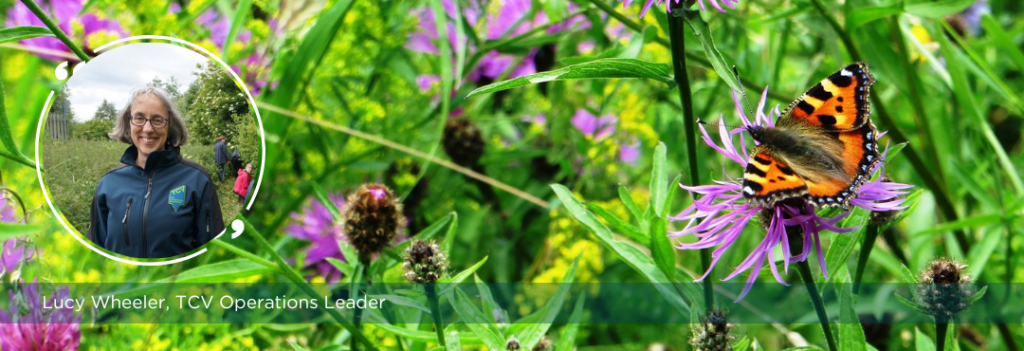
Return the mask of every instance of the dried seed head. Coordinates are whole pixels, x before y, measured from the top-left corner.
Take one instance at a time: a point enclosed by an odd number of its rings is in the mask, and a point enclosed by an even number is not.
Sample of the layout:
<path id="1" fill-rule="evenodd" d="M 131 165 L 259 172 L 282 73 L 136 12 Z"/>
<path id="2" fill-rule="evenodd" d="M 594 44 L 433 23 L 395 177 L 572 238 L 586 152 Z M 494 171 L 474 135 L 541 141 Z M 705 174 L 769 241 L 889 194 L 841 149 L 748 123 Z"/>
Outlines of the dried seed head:
<path id="1" fill-rule="evenodd" d="M 735 340 L 734 336 L 729 334 L 734 325 L 728 323 L 727 318 L 727 313 L 721 310 L 713 309 L 693 331 L 693 336 L 690 341 L 691 345 L 698 351 L 723 351 L 732 350 L 731 342 Z"/>
<path id="2" fill-rule="evenodd" d="M 472 167 L 476 165 L 483 154 L 486 145 L 482 134 L 478 127 L 470 121 L 463 118 L 457 119 L 449 119 L 446 123 L 444 131 L 443 146 L 445 151 L 455 164 L 465 167 Z"/>
<path id="3" fill-rule="evenodd" d="M 397 234 L 405 225 L 405 219 L 402 213 L 402 205 L 392 191 L 383 184 L 364 184 L 348 197 L 343 215 L 345 222 L 345 231 L 350 241 L 358 252 L 360 261 L 364 264 L 368 264 L 375 254 L 392 244 Z"/>
<path id="4" fill-rule="evenodd" d="M 403 267 L 406 270 L 405 277 L 409 282 L 418 283 L 435 283 L 444 275 L 447 269 L 447 259 L 437 244 L 431 241 L 415 240 L 406 252 Z"/>
<path id="5" fill-rule="evenodd" d="M 972 279 L 967 275 L 965 270 L 967 266 L 947 259 L 939 259 L 932 262 L 929 267 L 921 273 L 920 282 L 917 286 L 915 299 L 919 307 L 927 313 L 938 318 L 949 319 L 969 307 L 971 298 L 975 293 L 971 286 Z"/>
<path id="6" fill-rule="evenodd" d="M 520 348 L 520 344 L 518 340 L 515 336 L 512 336 L 507 342 L 506 346 L 506 350 L 509 351 L 519 351 L 521 347 Z"/>

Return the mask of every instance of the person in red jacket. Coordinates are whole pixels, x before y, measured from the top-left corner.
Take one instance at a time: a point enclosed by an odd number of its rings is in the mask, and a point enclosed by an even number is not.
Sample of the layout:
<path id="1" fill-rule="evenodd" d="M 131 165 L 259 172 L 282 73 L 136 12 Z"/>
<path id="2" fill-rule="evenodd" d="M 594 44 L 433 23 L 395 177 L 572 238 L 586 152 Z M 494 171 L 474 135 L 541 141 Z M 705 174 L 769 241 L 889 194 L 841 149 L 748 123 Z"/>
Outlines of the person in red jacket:
<path id="1" fill-rule="evenodd" d="M 239 202 L 242 203 L 246 197 L 248 189 L 249 184 L 251 179 L 251 175 L 250 175 L 253 170 L 253 166 L 250 162 L 244 169 L 238 171 L 238 176 L 234 185 L 233 191 L 239 196 Z"/>

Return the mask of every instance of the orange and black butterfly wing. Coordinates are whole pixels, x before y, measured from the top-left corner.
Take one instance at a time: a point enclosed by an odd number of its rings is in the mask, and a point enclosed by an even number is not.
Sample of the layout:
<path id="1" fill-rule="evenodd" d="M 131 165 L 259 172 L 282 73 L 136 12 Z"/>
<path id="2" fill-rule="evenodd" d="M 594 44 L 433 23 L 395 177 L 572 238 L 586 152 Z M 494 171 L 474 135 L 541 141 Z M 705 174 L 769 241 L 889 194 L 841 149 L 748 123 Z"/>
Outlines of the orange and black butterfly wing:
<path id="1" fill-rule="evenodd" d="M 870 87 L 876 82 L 869 71 L 866 63 L 858 62 L 846 66 L 824 79 L 809 90 L 790 105 L 782 115 L 777 124 L 781 126 L 804 123 L 822 128 L 828 131 L 847 131 L 860 128 L 866 123 L 869 113 L 869 105 L 868 100 Z"/>
<path id="2" fill-rule="evenodd" d="M 771 154 L 765 146 L 758 146 L 753 150 L 744 173 L 744 179 L 742 185 L 742 191 L 745 198 L 749 201 L 760 206 L 771 207 L 778 201 L 806 195 L 809 190 L 803 178 L 792 170 L 785 162 Z"/>
<path id="3" fill-rule="evenodd" d="M 833 177 L 823 177 L 813 174 L 803 175 L 808 191 L 806 196 L 807 200 L 820 207 L 847 206 L 849 202 L 855 195 L 862 184 L 870 179 L 872 171 L 881 160 L 877 141 L 878 133 L 872 122 L 868 120 L 863 126 L 857 129 L 843 132 L 831 132 L 843 145 L 842 152 L 840 156 L 842 171 L 849 179 L 837 179 Z"/>

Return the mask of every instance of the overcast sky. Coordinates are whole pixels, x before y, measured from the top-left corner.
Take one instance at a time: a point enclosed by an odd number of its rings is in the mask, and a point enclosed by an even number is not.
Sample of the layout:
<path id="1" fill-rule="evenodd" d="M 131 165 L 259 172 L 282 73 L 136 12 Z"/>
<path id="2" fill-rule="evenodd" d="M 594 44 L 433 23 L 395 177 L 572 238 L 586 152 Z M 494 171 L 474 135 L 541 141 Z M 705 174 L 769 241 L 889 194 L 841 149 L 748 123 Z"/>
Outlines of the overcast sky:
<path id="1" fill-rule="evenodd" d="M 78 67 L 67 83 L 71 93 L 70 103 L 75 113 L 75 120 L 80 122 L 92 119 L 97 109 L 104 99 L 113 103 L 119 112 L 128 102 L 128 96 L 133 88 L 143 86 L 157 77 L 167 82 L 173 76 L 181 86 L 179 92 L 184 92 L 190 83 L 197 79 L 191 73 L 196 70 L 196 63 L 204 64 L 210 60 L 200 54 L 179 46 L 163 43 L 136 43 L 105 51 L 82 67 Z"/>

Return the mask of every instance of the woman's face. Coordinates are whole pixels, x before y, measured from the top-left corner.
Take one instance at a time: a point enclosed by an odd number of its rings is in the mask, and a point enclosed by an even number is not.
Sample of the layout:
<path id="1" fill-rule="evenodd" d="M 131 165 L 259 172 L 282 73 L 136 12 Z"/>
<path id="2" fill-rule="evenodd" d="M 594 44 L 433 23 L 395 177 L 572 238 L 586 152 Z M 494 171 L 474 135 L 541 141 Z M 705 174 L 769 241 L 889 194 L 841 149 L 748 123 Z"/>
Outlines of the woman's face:
<path id="1" fill-rule="evenodd" d="M 247 165 L 245 169 L 246 172 L 248 173 L 252 173 L 253 169 L 253 166 L 251 165 Z"/>
<path id="2" fill-rule="evenodd" d="M 132 120 L 131 127 L 131 138 L 134 144 L 137 148 L 140 156 L 146 156 L 155 151 L 163 149 L 167 139 L 169 124 L 168 110 L 159 98 L 150 94 L 145 94 L 138 97 L 132 104 L 130 112 Z M 158 128 L 154 127 L 154 123 L 159 127 L 162 123 L 155 123 L 159 119 L 163 120 L 162 127 Z M 138 121 L 144 121 L 143 125 L 136 125 Z M 145 122 L 142 118 L 150 119 Z"/>

